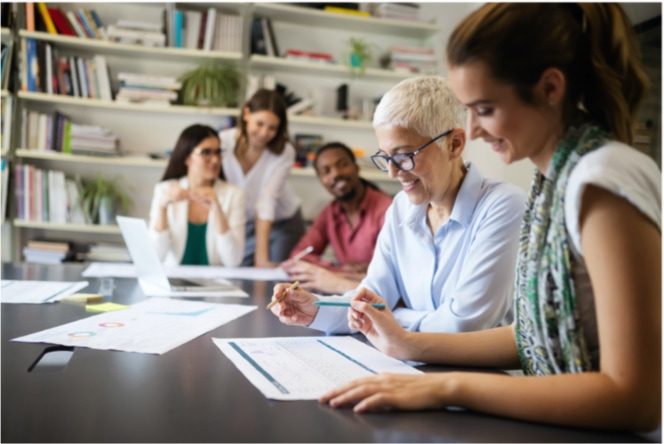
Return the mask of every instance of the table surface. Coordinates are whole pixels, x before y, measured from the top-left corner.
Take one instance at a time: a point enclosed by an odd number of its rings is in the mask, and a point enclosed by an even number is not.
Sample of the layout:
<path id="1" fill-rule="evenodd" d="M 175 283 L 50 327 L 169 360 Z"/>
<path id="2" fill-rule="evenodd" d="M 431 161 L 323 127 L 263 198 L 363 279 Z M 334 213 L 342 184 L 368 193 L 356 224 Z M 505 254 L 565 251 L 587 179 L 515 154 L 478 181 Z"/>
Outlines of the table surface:
<path id="1" fill-rule="evenodd" d="M 266 399 L 213 344 L 212 337 L 255 337 L 310 336 L 319 334 L 309 329 L 284 326 L 264 308 L 273 285 L 266 282 L 238 282 L 251 298 L 211 298 L 206 301 L 259 305 L 258 309 L 162 355 L 155 355 L 76 348 L 66 368 L 56 372 L 28 372 L 30 367 L 49 345 L 10 342 L 14 338 L 89 316 L 82 307 L 64 304 L 2 304 L 1 397 L 2 442 L 640 442 L 645 440 L 636 435 L 547 426 L 464 411 L 396 412 L 358 415 L 347 409 L 335 410 L 314 401 L 274 401 Z M 80 280 L 83 265 L 64 265 L 2 264 L 2 279 L 49 280 Z M 115 279 L 114 302 L 126 304 L 145 299 L 135 279 Z M 96 279 L 89 279 L 92 290 L 97 288 Z"/>

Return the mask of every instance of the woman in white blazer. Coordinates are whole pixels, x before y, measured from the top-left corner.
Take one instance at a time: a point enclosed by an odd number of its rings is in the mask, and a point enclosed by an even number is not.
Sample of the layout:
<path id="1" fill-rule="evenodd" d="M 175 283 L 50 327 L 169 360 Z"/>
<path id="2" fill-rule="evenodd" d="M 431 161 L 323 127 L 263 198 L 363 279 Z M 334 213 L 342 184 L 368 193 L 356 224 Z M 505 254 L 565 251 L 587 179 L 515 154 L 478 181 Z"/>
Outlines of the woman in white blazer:
<path id="1" fill-rule="evenodd" d="M 150 215 L 150 233 L 162 262 L 172 265 L 210 265 L 237 266 L 242 262 L 245 240 L 245 196 L 243 190 L 226 182 L 222 168 L 220 140 L 216 131 L 211 126 L 193 125 L 185 129 L 179 137 L 161 181 L 155 186 Z"/>

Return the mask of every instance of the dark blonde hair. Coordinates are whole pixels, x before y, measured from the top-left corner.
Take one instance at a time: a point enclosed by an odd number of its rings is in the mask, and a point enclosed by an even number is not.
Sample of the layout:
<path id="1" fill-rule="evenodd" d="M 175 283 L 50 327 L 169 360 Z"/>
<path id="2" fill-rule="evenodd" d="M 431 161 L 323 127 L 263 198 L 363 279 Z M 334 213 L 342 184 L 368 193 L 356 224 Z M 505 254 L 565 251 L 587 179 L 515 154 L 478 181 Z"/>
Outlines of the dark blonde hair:
<path id="1" fill-rule="evenodd" d="M 288 124 L 286 108 L 286 104 L 281 95 L 275 91 L 264 89 L 259 89 L 246 103 L 240 113 L 239 120 L 240 137 L 237 145 L 247 147 L 248 145 L 247 126 L 243 116 L 245 107 L 251 113 L 262 111 L 270 111 L 278 117 L 279 121 L 279 125 L 276 135 L 267 145 L 268 150 L 277 155 L 282 153 L 288 140 Z"/>
<path id="2" fill-rule="evenodd" d="M 556 4 L 549 3 L 487 4 L 468 16 L 453 32 L 448 42 L 447 56 L 450 67 L 477 61 L 484 62 L 496 79 L 513 85 L 520 98 L 527 103 L 533 103 L 532 88 L 546 68 L 559 68 L 566 75 L 567 93 L 564 105 L 563 118 L 566 126 L 570 124 L 573 115 L 580 109 L 589 115 L 590 120 L 609 131 L 620 141 L 631 144 L 633 140 L 633 125 L 637 110 L 648 86 L 648 79 L 641 63 L 635 36 L 628 19 L 619 4 L 602 3 Z"/>

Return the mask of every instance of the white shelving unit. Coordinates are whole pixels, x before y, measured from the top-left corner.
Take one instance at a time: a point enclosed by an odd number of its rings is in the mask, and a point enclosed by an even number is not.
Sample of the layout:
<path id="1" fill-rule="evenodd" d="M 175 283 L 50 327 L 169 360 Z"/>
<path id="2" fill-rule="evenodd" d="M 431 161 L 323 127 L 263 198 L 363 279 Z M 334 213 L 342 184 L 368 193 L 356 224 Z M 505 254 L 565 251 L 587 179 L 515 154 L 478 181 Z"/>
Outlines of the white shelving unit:
<path id="1" fill-rule="evenodd" d="M 322 11 L 303 7 L 272 3 L 259 3 L 254 6 L 255 15 L 268 17 L 276 20 L 298 24 L 304 23 L 313 28 L 325 27 L 326 28 L 343 29 L 350 32 L 363 32 L 381 34 L 397 33 L 402 36 L 422 39 L 433 36 L 440 30 L 438 26 L 430 23 L 370 17 L 363 17 Z"/>
<path id="2" fill-rule="evenodd" d="M 244 23 L 242 52 L 209 51 L 177 48 L 155 48 L 23 30 L 17 32 L 16 50 L 29 38 L 47 42 L 61 54 L 89 56 L 99 54 L 105 56 L 112 76 L 120 72 L 132 72 L 156 75 L 179 75 L 202 63 L 219 60 L 232 65 L 243 75 L 270 73 L 280 82 L 309 89 L 330 98 L 320 101 L 315 115 L 289 115 L 290 135 L 319 133 L 327 141 L 338 140 L 371 154 L 376 143 L 370 120 L 347 120 L 338 115 L 332 105 L 336 88 L 340 82 L 350 84 L 352 96 L 377 98 L 397 82 L 411 74 L 369 66 L 360 74 L 351 71 L 343 62 L 345 41 L 351 36 L 393 43 L 405 40 L 405 44 L 416 44 L 433 38 L 440 29 L 434 24 L 387 19 L 349 16 L 296 6 L 272 3 L 259 4 L 202 3 L 188 4 L 185 8 L 202 9 L 212 7 L 241 15 Z M 21 122 L 17 122 L 11 155 L 16 161 L 31 163 L 41 168 L 57 169 L 86 178 L 98 176 L 117 178 L 134 200 L 129 215 L 147 218 L 153 185 L 158 182 L 168 161 L 152 159 L 148 155 L 170 149 L 183 128 L 195 122 L 217 127 L 226 119 L 240 115 L 238 107 L 212 108 L 175 105 L 165 106 L 145 105 L 33 92 L 19 91 L 14 97 L 19 107 L 44 112 L 60 110 L 77 123 L 104 126 L 117 134 L 121 142 L 122 158 L 76 155 L 30 149 L 22 145 L 19 137 Z M 316 49 L 333 51 L 338 64 L 326 65 L 249 53 L 252 17 L 266 17 L 272 19 L 281 49 L 296 48 L 300 45 L 318 45 Z M 19 236 L 35 232 L 42 236 L 78 238 L 105 234 L 118 239 L 119 231 L 113 226 L 58 224 L 13 219 L 11 224 Z M 304 216 L 312 219 L 331 198 L 319 184 L 312 168 L 293 168 L 290 181 L 304 202 Z M 129 16 L 137 20 L 158 21 L 167 3 L 124 3 L 115 5 L 96 3 L 88 6 L 97 10 L 106 24 Z M 368 167 L 361 170 L 362 177 L 378 183 L 388 192 L 397 192 L 400 185 L 386 174 Z M 2 38 L 12 38 L 11 30 L 2 29 Z M 62 3 L 63 10 L 70 7 Z M 15 114 L 20 121 L 21 112 Z"/>

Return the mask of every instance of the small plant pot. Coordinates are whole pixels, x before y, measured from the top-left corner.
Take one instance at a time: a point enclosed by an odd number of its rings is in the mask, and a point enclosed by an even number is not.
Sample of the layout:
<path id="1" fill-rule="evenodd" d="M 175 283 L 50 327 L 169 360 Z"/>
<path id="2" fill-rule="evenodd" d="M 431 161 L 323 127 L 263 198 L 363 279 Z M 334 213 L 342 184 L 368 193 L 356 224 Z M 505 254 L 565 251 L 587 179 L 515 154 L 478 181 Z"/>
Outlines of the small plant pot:
<path id="1" fill-rule="evenodd" d="M 101 225 L 111 225 L 115 224 L 115 219 L 116 213 L 115 208 L 115 204 L 114 200 L 110 197 L 101 197 L 98 212 L 98 223 Z"/>

